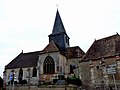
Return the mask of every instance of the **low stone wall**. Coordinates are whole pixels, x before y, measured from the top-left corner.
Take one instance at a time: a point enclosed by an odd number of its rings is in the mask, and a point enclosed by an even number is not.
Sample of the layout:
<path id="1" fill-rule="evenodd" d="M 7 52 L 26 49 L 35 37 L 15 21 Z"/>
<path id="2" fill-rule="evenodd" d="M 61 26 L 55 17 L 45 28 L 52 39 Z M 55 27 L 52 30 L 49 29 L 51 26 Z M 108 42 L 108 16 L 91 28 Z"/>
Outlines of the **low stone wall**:
<path id="1" fill-rule="evenodd" d="M 6 90 L 73 90 L 77 90 L 77 87 L 73 85 L 55 85 L 41 86 L 37 87 L 39 86 L 30 86 L 30 87 L 26 85 L 22 86 L 24 85 L 20 86 L 21 85 L 15 85 L 14 88 L 14 89 L 11 87 L 11 89 L 10 88 L 10 86 L 8 86 L 7 85 Z"/>

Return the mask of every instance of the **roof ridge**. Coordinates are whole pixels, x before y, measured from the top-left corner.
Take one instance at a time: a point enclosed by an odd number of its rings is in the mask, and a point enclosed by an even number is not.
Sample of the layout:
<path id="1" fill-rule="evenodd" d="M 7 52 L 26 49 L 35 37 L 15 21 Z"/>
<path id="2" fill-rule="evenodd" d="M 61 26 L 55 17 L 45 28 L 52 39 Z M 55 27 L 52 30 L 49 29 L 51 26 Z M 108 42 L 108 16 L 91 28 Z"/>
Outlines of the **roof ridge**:
<path id="1" fill-rule="evenodd" d="M 120 36 L 118 33 L 110 36 L 108 36 L 94 41 L 104 40 L 102 39 L 108 39 L 116 36 Z"/>
<path id="2" fill-rule="evenodd" d="M 26 52 L 22 54 L 27 54 L 36 53 L 43 52 L 41 51 L 35 51 L 31 52 Z"/>
<path id="3" fill-rule="evenodd" d="M 117 34 L 106 37 L 98 40 L 95 40 L 87 51 L 86 53 L 82 58 L 82 60 L 94 59 L 105 57 L 113 56 L 116 52 L 116 42 L 115 44 L 116 40 L 118 40 L 120 37 L 120 36 L 117 32 Z M 119 45 L 117 45 L 118 47 L 119 49 Z"/>

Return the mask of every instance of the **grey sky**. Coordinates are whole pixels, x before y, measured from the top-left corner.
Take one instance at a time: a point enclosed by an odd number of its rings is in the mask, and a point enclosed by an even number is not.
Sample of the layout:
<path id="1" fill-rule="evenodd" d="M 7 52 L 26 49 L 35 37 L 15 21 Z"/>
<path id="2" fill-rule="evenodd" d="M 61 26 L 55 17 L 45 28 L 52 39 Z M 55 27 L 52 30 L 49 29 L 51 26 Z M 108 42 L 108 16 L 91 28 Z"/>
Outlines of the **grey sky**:
<path id="1" fill-rule="evenodd" d="M 0 65 L 0 74 L 1 76 L 4 69 L 4 66 L 10 62 L 13 59 L 23 50 L 25 51 L 23 52 L 29 52 L 41 50 L 48 44 L 48 35 L 51 34 L 54 22 L 56 12 L 57 8 L 56 6 L 58 3 L 58 9 L 60 14 L 67 33 L 70 38 L 70 46 L 79 46 L 86 52 L 89 47 L 93 43 L 94 39 L 98 39 L 106 37 L 115 34 L 116 34 L 117 31 L 120 35 L 120 0 L 0 0 Z"/>

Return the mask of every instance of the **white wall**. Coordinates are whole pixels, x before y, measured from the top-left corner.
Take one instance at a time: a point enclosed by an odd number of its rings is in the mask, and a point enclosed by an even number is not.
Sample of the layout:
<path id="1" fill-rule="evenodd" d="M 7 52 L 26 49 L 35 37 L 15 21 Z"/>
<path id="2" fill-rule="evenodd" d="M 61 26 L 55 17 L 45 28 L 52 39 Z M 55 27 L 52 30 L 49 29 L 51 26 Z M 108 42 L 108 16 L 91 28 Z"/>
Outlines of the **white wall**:
<path id="1" fill-rule="evenodd" d="M 28 79 L 29 75 L 28 69 L 30 69 L 30 83 L 33 84 L 37 84 L 38 80 L 38 77 L 32 77 L 33 71 L 33 67 L 30 67 L 26 68 L 22 68 L 23 70 L 23 80 L 26 80 L 28 83 Z M 10 74 L 12 70 L 14 70 L 15 74 L 15 78 L 16 76 L 15 81 L 20 82 L 18 80 L 19 72 L 20 68 L 14 68 L 16 69 L 6 69 L 6 82 L 9 82 L 10 80 Z M 37 71 L 37 73 L 38 73 L 38 72 Z"/>

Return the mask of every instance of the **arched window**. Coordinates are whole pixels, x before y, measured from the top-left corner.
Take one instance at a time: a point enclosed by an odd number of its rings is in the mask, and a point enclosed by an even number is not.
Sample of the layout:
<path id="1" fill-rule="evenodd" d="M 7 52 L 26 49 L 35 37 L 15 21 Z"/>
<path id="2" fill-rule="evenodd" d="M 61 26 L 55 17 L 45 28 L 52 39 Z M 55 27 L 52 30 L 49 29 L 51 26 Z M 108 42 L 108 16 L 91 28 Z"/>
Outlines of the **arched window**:
<path id="1" fill-rule="evenodd" d="M 55 66 L 53 58 L 49 56 L 47 56 L 44 62 L 44 74 L 53 74 L 55 71 Z"/>
<path id="2" fill-rule="evenodd" d="M 74 69 L 78 68 L 75 66 L 77 65 L 71 64 L 70 64 L 70 73 L 74 73 Z"/>
<path id="3" fill-rule="evenodd" d="M 24 69 L 20 68 L 19 73 L 19 78 L 18 76 L 19 83 L 21 83 L 23 76 L 23 70 Z"/>
<path id="4" fill-rule="evenodd" d="M 23 76 L 23 70 L 24 69 L 20 68 L 19 73 L 19 77 L 22 78 Z"/>
<path id="5" fill-rule="evenodd" d="M 73 68 L 72 64 L 71 66 L 70 64 L 70 73 L 74 73 Z"/>
<path id="6" fill-rule="evenodd" d="M 33 75 L 31 76 L 36 77 L 37 75 L 37 70 L 35 66 L 33 69 Z"/>

